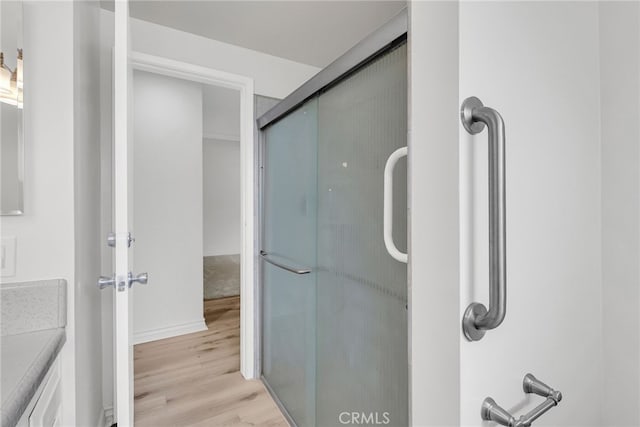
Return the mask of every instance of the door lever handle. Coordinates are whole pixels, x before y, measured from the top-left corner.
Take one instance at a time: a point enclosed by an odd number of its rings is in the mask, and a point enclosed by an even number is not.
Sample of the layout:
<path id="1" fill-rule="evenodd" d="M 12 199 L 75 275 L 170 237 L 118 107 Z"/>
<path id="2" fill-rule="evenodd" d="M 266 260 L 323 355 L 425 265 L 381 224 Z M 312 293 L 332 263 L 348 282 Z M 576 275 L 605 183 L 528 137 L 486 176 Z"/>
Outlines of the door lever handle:
<path id="1" fill-rule="evenodd" d="M 145 285 L 148 283 L 148 273 L 141 273 L 134 277 L 130 271 L 127 278 L 127 282 L 129 289 L 135 283 L 139 283 Z M 118 282 L 115 276 L 107 277 L 109 276 L 100 276 L 97 283 L 100 290 L 111 286 L 115 287 Z M 118 290 L 124 290 L 124 279 L 118 285 Z"/>
<path id="2" fill-rule="evenodd" d="M 98 279 L 97 283 L 100 290 L 110 286 L 115 286 L 116 282 L 116 280 L 114 276 L 109 277 L 105 276 L 100 276 Z"/>
<path id="3" fill-rule="evenodd" d="M 134 277 L 133 273 L 129 272 L 128 277 L 128 284 L 129 288 L 135 283 L 137 283 L 145 285 L 148 283 L 148 273 L 141 273 Z"/>

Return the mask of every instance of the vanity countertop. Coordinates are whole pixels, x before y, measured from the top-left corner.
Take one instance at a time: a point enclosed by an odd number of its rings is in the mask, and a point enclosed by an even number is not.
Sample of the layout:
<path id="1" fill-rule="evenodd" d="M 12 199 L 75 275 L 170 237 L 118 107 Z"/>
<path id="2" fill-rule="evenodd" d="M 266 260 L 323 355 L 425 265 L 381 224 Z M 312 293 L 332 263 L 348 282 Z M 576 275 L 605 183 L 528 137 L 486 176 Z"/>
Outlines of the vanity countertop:
<path id="1" fill-rule="evenodd" d="M 0 305 L 1 309 L 0 326 L 0 394 L 1 398 L 0 415 L 2 427 L 12 427 L 17 424 L 42 383 L 64 344 L 66 339 L 65 331 L 66 321 L 66 281 L 61 279 L 16 283 L 0 283 Z"/>
<path id="2" fill-rule="evenodd" d="M 0 382 L 2 399 L 1 408 L 1 425 L 6 427 L 15 426 L 20 419 L 35 394 L 61 349 L 66 339 L 64 328 L 55 328 L 32 332 L 3 336 L 0 350 L 2 378 Z"/>

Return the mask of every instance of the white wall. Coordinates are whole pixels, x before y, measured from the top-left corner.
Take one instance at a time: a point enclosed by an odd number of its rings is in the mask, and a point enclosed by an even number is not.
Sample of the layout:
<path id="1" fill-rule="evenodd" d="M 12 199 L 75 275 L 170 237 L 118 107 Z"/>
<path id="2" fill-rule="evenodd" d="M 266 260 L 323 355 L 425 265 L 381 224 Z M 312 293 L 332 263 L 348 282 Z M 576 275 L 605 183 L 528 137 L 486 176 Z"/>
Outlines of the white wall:
<path id="1" fill-rule="evenodd" d="M 1 217 L 2 236 L 17 236 L 16 274 L 10 281 L 22 281 L 53 278 L 65 278 L 68 284 L 66 342 L 61 353 L 62 361 L 62 379 L 65 390 L 63 415 L 64 423 L 70 425 L 75 423 L 75 358 L 74 261 L 74 191 L 73 54 L 74 43 L 73 26 L 73 4 L 61 2 L 25 2 L 24 7 L 24 77 L 25 81 L 24 102 L 25 150 L 24 215 L 16 217 Z M 53 69 L 48 65 L 60 61 L 60 66 Z M 58 82 L 52 86 L 51 81 Z"/>
<path id="2" fill-rule="evenodd" d="M 238 90 L 231 89 L 207 85 L 203 85 L 204 120 L 203 125 L 204 138 L 234 141 L 239 141 L 240 137 L 240 95 Z"/>
<path id="3" fill-rule="evenodd" d="M 507 409 L 517 408 L 519 413 L 535 407 L 540 398 L 524 398 L 520 384 L 525 373 L 530 372 L 562 391 L 565 398 L 560 405 L 535 423 L 540 426 L 587 426 L 600 424 L 601 346 L 601 317 L 600 113 L 597 3 L 547 2 L 466 2 L 460 4 L 460 101 L 473 94 L 502 114 L 506 128 L 507 271 L 508 306 L 505 322 L 478 342 L 467 342 L 461 335 L 461 424 L 480 425 L 479 409 L 483 398 L 490 396 Z M 460 317 L 469 303 L 476 301 L 488 303 L 487 158 L 486 131 L 472 138 L 461 126 L 461 286 Z"/>
<path id="4" fill-rule="evenodd" d="M 25 99 L 25 215 L 1 218 L 2 236 L 17 236 L 16 274 L 10 281 L 23 281 L 63 277 L 68 283 L 66 342 L 61 354 L 63 371 L 62 376 L 64 396 L 62 425 L 94 425 L 102 420 L 101 377 L 99 295 L 95 285 L 99 263 L 98 228 L 99 211 L 96 205 L 99 188 L 98 130 L 99 100 L 95 89 L 99 75 L 96 52 L 98 44 L 98 5 L 90 2 L 28 2 L 24 3 Z"/>
<path id="5" fill-rule="evenodd" d="M 599 6 L 600 18 L 601 93 L 602 109 L 601 121 L 602 133 L 602 227 L 603 261 L 602 270 L 604 386 L 603 412 L 609 425 L 622 426 L 640 425 L 640 179 L 640 5 L 636 2 L 603 2 Z"/>
<path id="6" fill-rule="evenodd" d="M 204 116 L 203 121 L 203 169 L 204 185 L 203 189 L 204 205 L 204 256 L 236 254 L 240 252 L 241 225 L 240 216 L 240 148 L 239 144 L 240 124 L 240 96 L 237 90 L 203 85 Z"/>
<path id="7" fill-rule="evenodd" d="M 149 284 L 134 287 L 134 342 L 205 329 L 203 317 L 203 238 L 202 230 L 203 214 L 202 139 L 202 88 L 200 84 L 135 70 L 133 83 L 134 123 L 134 234 L 136 241 L 133 247 L 136 272 L 149 272 Z"/>
<path id="8" fill-rule="evenodd" d="M 241 229 L 240 210 L 241 203 L 240 172 L 240 147 L 238 141 L 230 141 L 210 139 L 203 140 L 204 199 L 204 256 L 212 256 L 234 254 L 240 254 L 240 233 Z"/>
<path id="9" fill-rule="evenodd" d="M 16 274 L 10 281 L 22 281 L 60 277 L 72 282 L 74 271 L 74 210 L 73 103 L 73 8 L 70 3 L 58 2 L 39 3 L 27 1 L 24 6 L 25 56 L 25 106 L 24 110 L 25 142 L 24 194 L 25 214 L 21 216 L 7 216 L 1 218 L 3 236 L 17 236 Z M 61 60 L 61 65 L 52 69 L 47 65 Z"/>

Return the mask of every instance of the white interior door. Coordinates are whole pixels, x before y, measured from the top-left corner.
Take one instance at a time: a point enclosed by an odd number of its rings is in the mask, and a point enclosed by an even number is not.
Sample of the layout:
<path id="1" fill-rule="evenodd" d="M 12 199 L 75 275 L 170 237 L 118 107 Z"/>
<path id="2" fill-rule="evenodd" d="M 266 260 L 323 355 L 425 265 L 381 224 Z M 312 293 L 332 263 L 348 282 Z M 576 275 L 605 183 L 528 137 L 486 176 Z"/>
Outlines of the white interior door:
<path id="1" fill-rule="evenodd" d="M 132 302 L 130 273 L 132 269 L 132 253 L 130 249 L 132 228 L 132 198 L 133 194 L 132 169 L 133 158 L 132 154 L 130 100 L 131 93 L 132 75 L 129 59 L 129 9 L 128 0 L 117 0 L 115 4 L 114 35 L 114 148 L 113 170 L 114 200 L 113 220 L 115 237 L 115 258 L 114 315 L 115 381 L 115 420 L 120 427 L 133 426 L 133 379 L 132 334 Z"/>

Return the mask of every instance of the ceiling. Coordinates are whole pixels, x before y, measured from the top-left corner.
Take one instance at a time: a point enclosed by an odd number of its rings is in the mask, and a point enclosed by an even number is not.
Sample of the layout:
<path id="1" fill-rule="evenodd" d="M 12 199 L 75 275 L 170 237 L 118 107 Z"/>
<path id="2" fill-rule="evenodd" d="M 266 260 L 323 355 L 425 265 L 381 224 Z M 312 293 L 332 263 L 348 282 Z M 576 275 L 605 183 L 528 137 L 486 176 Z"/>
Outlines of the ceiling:
<path id="1" fill-rule="evenodd" d="M 357 1 L 306 0 L 290 1 L 221 1 L 183 0 L 179 1 L 133 0 L 130 7 L 131 16 L 140 19 L 217 40 L 270 54 L 313 66 L 324 67 L 388 20 L 406 6 L 406 1 L 361 0 Z M 102 1 L 103 8 L 113 10 L 113 2 Z"/>

